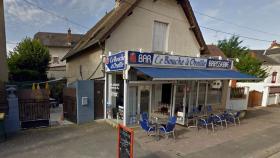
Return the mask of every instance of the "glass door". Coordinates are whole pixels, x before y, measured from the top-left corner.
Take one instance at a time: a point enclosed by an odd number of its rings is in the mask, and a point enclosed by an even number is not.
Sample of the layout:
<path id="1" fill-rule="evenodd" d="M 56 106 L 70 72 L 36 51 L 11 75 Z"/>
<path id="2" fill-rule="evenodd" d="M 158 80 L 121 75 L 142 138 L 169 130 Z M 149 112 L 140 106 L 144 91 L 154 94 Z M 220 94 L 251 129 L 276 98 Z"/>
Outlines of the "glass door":
<path id="1" fill-rule="evenodd" d="M 138 108 L 137 113 L 141 115 L 144 112 L 148 113 L 149 117 L 150 116 L 151 102 L 151 86 L 139 86 L 138 89 Z"/>

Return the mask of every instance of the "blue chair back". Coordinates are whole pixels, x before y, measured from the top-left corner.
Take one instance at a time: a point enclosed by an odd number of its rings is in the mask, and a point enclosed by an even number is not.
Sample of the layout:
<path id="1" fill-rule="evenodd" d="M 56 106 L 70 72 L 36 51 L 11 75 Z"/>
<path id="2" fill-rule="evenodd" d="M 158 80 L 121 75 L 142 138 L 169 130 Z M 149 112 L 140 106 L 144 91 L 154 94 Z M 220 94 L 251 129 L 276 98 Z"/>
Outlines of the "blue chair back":
<path id="1" fill-rule="evenodd" d="M 170 132 L 174 130 L 176 124 L 176 120 L 175 122 L 168 122 L 166 126 L 166 130 L 165 128 L 166 132 Z"/>
<path id="2" fill-rule="evenodd" d="M 239 111 L 238 111 L 235 116 L 235 118 L 241 117 L 240 116 L 241 112 Z"/>
<path id="3" fill-rule="evenodd" d="M 146 120 L 140 120 L 140 124 L 141 128 L 145 130 L 146 131 L 150 130 L 149 129 L 148 121 Z"/>
<path id="4" fill-rule="evenodd" d="M 199 113 L 199 109 L 196 107 L 195 106 L 192 110 L 193 115 L 194 114 L 198 114 Z"/>
<path id="5" fill-rule="evenodd" d="M 212 112 L 212 107 L 213 106 L 209 105 L 207 107 L 207 112 Z"/>
<path id="6" fill-rule="evenodd" d="M 169 117 L 168 122 L 175 123 L 176 125 L 177 117 L 175 116 L 171 117 Z"/>
<path id="7" fill-rule="evenodd" d="M 148 113 L 146 112 L 144 112 L 141 114 L 142 120 L 144 120 L 148 121 Z"/>

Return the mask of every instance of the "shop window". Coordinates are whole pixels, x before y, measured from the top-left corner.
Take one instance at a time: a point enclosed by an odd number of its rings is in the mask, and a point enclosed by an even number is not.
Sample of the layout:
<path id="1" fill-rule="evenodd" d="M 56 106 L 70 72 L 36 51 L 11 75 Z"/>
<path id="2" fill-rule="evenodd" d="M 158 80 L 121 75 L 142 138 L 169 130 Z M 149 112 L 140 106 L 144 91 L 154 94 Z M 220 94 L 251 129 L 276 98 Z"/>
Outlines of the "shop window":
<path id="1" fill-rule="evenodd" d="M 167 47 L 166 48 L 167 40 L 167 34 L 168 24 L 166 23 L 156 21 L 154 22 L 153 39 L 153 51 L 158 52 L 165 52 Z"/>
<path id="2" fill-rule="evenodd" d="M 278 72 L 273 72 L 272 74 L 272 78 L 271 83 L 276 83 L 277 73 Z"/>
<path id="3" fill-rule="evenodd" d="M 59 64 L 59 57 L 52 57 L 52 64 Z"/>

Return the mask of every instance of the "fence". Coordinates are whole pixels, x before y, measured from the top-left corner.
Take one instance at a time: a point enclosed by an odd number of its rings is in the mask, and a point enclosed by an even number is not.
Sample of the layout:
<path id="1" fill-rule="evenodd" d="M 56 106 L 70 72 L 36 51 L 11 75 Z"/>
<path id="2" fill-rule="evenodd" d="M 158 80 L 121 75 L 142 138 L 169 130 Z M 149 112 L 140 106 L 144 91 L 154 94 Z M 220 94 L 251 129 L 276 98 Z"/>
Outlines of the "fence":
<path id="1" fill-rule="evenodd" d="M 232 87 L 231 90 L 230 97 L 231 99 L 235 99 L 236 98 L 237 99 L 244 98 L 247 96 L 243 93 L 245 92 L 245 88 L 243 87 Z"/>
<path id="2" fill-rule="evenodd" d="M 75 123 L 77 123 L 77 106 L 76 93 L 76 89 L 74 88 L 64 88 L 63 91 L 63 108 L 64 118 Z"/>
<path id="3" fill-rule="evenodd" d="M 20 99 L 19 102 L 19 120 L 20 118 L 22 128 L 40 127 L 45 126 L 49 126 L 50 112 L 50 104 L 48 99 L 40 99 L 42 100 L 34 99 Z"/>
<path id="4" fill-rule="evenodd" d="M 18 91 L 19 103 L 19 118 L 21 123 L 21 127 L 23 128 L 27 128 L 40 127 L 49 126 L 50 114 L 50 104 L 48 94 L 49 93 L 45 90 L 41 89 L 42 90 L 36 90 L 24 89 Z"/>

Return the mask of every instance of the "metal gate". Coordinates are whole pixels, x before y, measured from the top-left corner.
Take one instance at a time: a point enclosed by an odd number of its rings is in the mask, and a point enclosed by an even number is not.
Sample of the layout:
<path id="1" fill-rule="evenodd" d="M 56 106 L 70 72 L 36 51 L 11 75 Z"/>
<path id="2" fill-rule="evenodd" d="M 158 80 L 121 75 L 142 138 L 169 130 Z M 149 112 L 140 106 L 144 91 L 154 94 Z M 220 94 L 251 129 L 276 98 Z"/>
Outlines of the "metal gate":
<path id="1" fill-rule="evenodd" d="M 19 103 L 19 118 L 21 123 L 21 127 L 24 128 L 44 127 L 49 126 L 50 114 L 50 104 L 48 94 L 49 93 L 45 90 L 36 90 L 24 89 L 18 91 Z"/>
<path id="2" fill-rule="evenodd" d="M 262 102 L 263 93 L 256 91 L 252 91 L 249 93 L 248 106 L 248 107 L 252 107 L 261 106 Z"/>
<path id="3" fill-rule="evenodd" d="M 76 89 L 74 88 L 64 88 L 63 93 L 63 110 L 64 118 L 72 122 L 77 123 L 77 106 L 76 93 Z"/>

